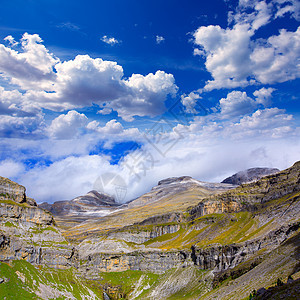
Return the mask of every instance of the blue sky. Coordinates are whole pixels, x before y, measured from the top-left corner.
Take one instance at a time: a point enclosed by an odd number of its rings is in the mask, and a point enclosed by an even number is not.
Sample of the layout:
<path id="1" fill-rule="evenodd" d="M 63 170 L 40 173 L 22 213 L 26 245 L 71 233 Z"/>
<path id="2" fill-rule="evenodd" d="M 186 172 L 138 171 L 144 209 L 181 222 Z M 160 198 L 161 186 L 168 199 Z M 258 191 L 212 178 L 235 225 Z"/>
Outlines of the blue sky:
<path id="1" fill-rule="evenodd" d="M 2 0 L 0 15 L 0 133 L 1 137 L 0 174 L 26 185 L 28 194 L 39 202 L 69 199 L 90 191 L 98 179 L 107 174 L 118 174 L 126 186 L 126 197 L 118 201 L 129 200 L 147 191 L 161 179 L 172 176 L 189 175 L 204 181 L 219 181 L 233 173 L 249 167 L 264 166 L 286 168 L 299 159 L 300 109 L 299 101 L 300 53 L 300 4 L 297 0 L 253 1 L 242 0 L 238 1 L 75 1 L 14 1 Z M 114 194 L 116 187 L 112 184 L 104 187 L 104 192 Z"/>

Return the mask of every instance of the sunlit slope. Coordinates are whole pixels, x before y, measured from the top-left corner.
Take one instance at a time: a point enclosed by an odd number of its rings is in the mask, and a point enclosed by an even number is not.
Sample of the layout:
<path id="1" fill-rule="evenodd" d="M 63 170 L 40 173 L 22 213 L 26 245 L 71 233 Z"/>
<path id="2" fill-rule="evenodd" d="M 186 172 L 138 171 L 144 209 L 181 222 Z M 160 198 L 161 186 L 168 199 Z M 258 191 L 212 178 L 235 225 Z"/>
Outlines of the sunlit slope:
<path id="1" fill-rule="evenodd" d="M 216 187 L 208 187 L 197 184 L 192 184 L 178 192 L 175 190 L 175 186 L 171 187 L 168 193 L 163 196 L 156 196 L 159 190 L 155 190 L 142 196 L 129 204 L 129 207 L 102 218 L 89 220 L 69 229 L 64 233 L 66 237 L 74 239 L 79 239 L 81 240 L 88 236 L 96 235 L 109 229 L 115 229 L 134 224 L 153 216 L 178 212 L 185 212 L 188 208 L 197 204 L 203 199 L 211 195 L 219 193 L 226 190 L 227 185 L 221 185 L 220 188 Z M 63 222 L 60 218 L 59 225 L 64 226 Z M 228 189 L 233 186 L 228 185 Z"/>

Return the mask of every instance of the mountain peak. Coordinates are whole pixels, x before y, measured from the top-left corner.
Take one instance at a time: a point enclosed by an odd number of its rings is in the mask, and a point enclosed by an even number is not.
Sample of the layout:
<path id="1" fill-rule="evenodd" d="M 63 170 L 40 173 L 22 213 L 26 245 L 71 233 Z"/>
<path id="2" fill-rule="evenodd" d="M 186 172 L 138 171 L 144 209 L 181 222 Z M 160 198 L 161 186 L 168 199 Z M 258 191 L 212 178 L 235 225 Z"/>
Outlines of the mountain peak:
<path id="1" fill-rule="evenodd" d="M 263 177 L 265 176 L 274 174 L 280 172 L 280 170 L 276 168 L 264 168 L 258 167 L 256 168 L 252 168 L 242 171 L 239 172 L 223 180 L 221 183 L 226 183 L 230 184 L 239 185 L 245 183 L 247 183 L 258 180 Z"/>

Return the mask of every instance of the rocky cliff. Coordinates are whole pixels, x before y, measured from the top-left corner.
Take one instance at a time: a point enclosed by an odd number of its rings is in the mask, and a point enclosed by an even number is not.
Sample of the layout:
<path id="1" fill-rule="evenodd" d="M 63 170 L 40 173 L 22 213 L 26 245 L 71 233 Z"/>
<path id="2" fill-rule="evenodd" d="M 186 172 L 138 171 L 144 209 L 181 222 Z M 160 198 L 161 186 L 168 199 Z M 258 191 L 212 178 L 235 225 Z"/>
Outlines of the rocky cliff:
<path id="1" fill-rule="evenodd" d="M 300 276 L 299 260 L 300 204 L 300 161 L 290 168 L 275 174 L 264 177 L 255 182 L 228 189 L 227 185 L 211 184 L 195 181 L 189 177 L 170 178 L 159 182 L 158 186 L 130 207 L 90 222 L 85 222 L 65 231 L 58 229 L 51 214 L 29 203 L 26 199 L 18 202 L 8 197 L 0 201 L 0 260 L 6 262 L 18 259 L 40 266 L 45 265 L 52 268 L 61 269 L 75 268 L 78 276 L 85 280 L 97 280 L 107 296 L 117 300 L 120 296 L 130 299 L 166 299 L 170 297 L 179 297 L 183 299 L 213 298 L 232 299 L 247 298 L 254 288 L 269 287 L 280 276 L 285 280 L 290 276 Z M 72 199 L 72 204 L 87 206 L 95 206 L 94 194 L 90 194 L 85 198 Z M 197 200 L 197 205 L 189 208 L 185 202 L 192 203 Z M 110 200 L 100 200 L 103 205 L 111 205 Z"/>
<path id="2" fill-rule="evenodd" d="M 243 209 L 251 210 L 252 209 L 256 209 L 259 205 L 275 199 L 278 199 L 286 195 L 300 191 L 300 162 L 296 162 L 292 167 L 275 174 L 266 176 L 255 182 L 241 185 L 237 188 L 204 200 L 196 206 L 190 210 L 190 214 L 195 218 L 214 211 L 211 207 L 215 206 L 216 208 L 215 213 L 226 212 L 239 211 Z"/>
<path id="3" fill-rule="evenodd" d="M 0 176 L 0 201 L 7 200 L 12 200 L 18 203 L 22 203 L 26 202 L 26 196 L 25 191 L 26 191 L 25 187 L 18 184 L 6 178 Z"/>
<path id="4" fill-rule="evenodd" d="M 75 248 L 69 244 L 62 235 L 59 229 L 55 226 L 55 222 L 52 214 L 36 206 L 36 202 L 32 199 L 26 197 L 25 188 L 10 180 L 1 177 L 1 185 L 2 191 L 6 191 L 0 201 L 0 261 L 9 261 L 17 259 L 23 259 L 34 264 L 44 264 L 56 267 L 66 267 L 71 265 L 70 259 Z"/>

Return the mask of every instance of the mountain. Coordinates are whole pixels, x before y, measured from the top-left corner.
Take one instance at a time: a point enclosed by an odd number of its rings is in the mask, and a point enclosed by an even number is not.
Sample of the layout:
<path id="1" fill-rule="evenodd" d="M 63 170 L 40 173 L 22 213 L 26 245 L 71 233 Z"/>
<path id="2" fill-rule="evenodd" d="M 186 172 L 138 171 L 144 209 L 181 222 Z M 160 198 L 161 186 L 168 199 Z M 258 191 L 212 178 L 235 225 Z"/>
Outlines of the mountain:
<path id="1" fill-rule="evenodd" d="M 57 201 L 51 204 L 44 202 L 38 206 L 51 212 L 55 216 L 78 216 L 90 215 L 103 216 L 108 214 L 116 210 L 116 208 L 120 207 L 121 205 L 115 202 L 114 198 L 108 195 L 100 193 L 94 190 L 92 190 L 85 195 L 77 197 L 69 201 Z"/>
<path id="2" fill-rule="evenodd" d="M 194 179 L 189 176 L 183 176 L 181 177 L 175 177 L 169 178 L 159 181 L 157 186 L 153 187 L 151 191 L 132 201 L 128 203 L 128 207 L 131 208 L 148 204 L 153 202 L 158 201 L 164 198 L 173 196 L 177 194 L 194 190 L 197 191 L 197 196 L 206 196 L 223 191 L 237 187 L 231 184 L 213 183 L 204 182 Z"/>
<path id="3" fill-rule="evenodd" d="M 96 217 L 91 220 L 85 216 L 83 223 L 61 227 L 57 217 L 27 202 L 25 191 L 16 184 L 6 196 L 3 188 L 1 194 L 5 199 L 0 200 L 0 297 L 45 299 L 54 298 L 93 299 L 254 299 L 298 299 L 300 283 L 300 161 L 288 169 L 236 187 L 226 184 L 204 183 L 187 176 L 164 179 L 148 193 L 129 203 L 121 209 L 103 217 Z M 99 196 L 93 193 L 69 201 L 73 205 L 88 207 L 111 205 L 112 201 L 106 198 L 98 200 Z M 76 214 L 70 213 L 67 218 L 76 218 Z"/>
<path id="4" fill-rule="evenodd" d="M 203 198 L 226 191 L 226 190 L 234 188 L 235 186 L 229 184 L 209 183 L 199 181 L 187 176 L 179 177 L 170 178 L 159 181 L 157 186 L 153 187 L 151 191 L 126 204 L 122 209 L 100 219 L 86 219 L 81 225 L 81 223 L 68 229 L 68 237 L 73 239 L 80 240 L 84 238 L 88 233 L 90 236 L 96 235 L 104 230 L 120 228 L 140 222 L 155 215 L 181 213 L 185 211 L 190 207 L 199 203 Z M 66 229 L 67 224 L 65 223 L 64 225 Z"/>
<path id="5" fill-rule="evenodd" d="M 252 181 L 256 181 L 264 176 L 274 174 L 280 172 L 280 170 L 276 168 L 251 168 L 246 170 L 237 173 L 223 180 L 222 183 L 232 184 L 235 185 L 239 185 L 244 183 L 248 183 Z"/>

